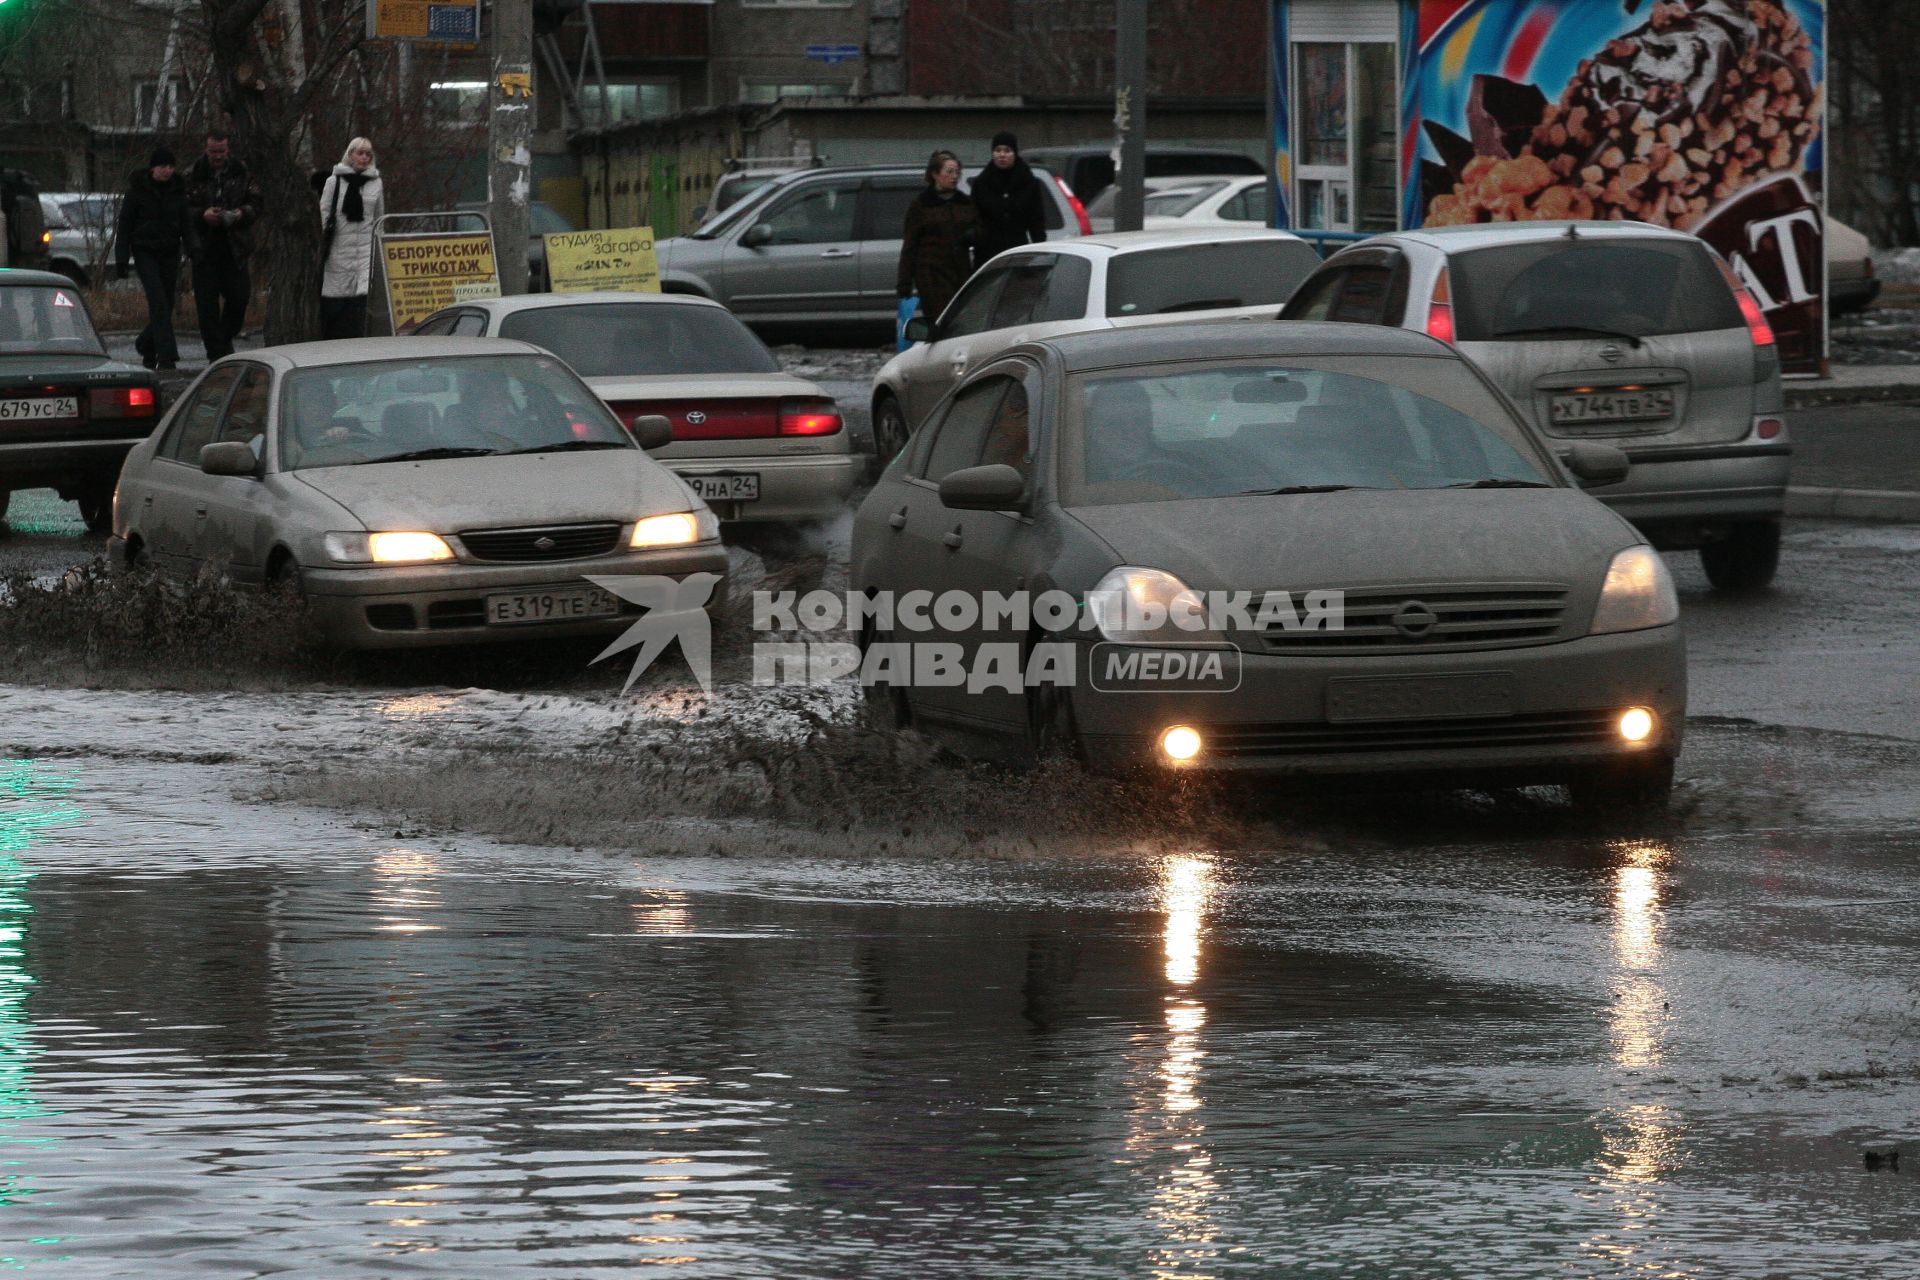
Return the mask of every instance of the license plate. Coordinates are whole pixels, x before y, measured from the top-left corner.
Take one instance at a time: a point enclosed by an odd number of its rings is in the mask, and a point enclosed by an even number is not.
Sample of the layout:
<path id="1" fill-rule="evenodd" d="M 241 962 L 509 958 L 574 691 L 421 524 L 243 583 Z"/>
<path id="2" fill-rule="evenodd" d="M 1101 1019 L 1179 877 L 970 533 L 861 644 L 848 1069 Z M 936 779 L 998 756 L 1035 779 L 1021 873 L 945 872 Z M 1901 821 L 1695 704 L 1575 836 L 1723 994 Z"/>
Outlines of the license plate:
<path id="1" fill-rule="evenodd" d="M 703 473 L 699 474 L 684 474 L 683 478 L 703 500 L 741 502 L 759 500 L 759 473 Z"/>
<path id="2" fill-rule="evenodd" d="M 492 594 L 486 598 L 487 620 L 492 625 L 510 625 L 562 621 L 617 614 L 619 602 L 612 594 L 597 588 Z"/>
<path id="3" fill-rule="evenodd" d="M 0 421 L 74 418 L 78 416 L 77 396 L 49 397 L 0 399 Z"/>
<path id="4" fill-rule="evenodd" d="M 1440 719 L 1504 716 L 1514 712 L 1510 672 L 1487 672 L 1421 676 L 1341 678 L 1329 679 L 1326 686 L 1327 718 L 1331 722 Z"/>
<path id="5" fill-rule="evenodd" d="M 1654 388 L 1635 391 L 1606 391 L 1554 395 L 1551 399 L 1551 421 L 1557 425 L 1654 420 L 1671 417 L 1674 410 L 1674 394 L 1672 388 Z"/>

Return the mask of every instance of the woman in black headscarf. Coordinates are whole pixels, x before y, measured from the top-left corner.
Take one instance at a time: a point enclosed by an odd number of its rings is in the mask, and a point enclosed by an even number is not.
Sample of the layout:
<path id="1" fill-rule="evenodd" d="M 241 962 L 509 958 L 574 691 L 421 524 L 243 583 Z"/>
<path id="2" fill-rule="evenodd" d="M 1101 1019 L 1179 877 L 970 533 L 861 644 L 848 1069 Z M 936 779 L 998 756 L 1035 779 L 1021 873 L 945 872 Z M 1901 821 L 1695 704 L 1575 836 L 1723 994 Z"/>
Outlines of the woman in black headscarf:
<path id="1" fill-rule="evenodd" d="M 1006 249 L 1046 240 L 1044 213 L 1046 197 L 1041 180 L 1019 155 L 1016 135 L 1003 131 L 992 138 L 992 160 L 973 181 L 971 193 L 981 220 L 981 231 L 976 242 L 976 267 Z"/>

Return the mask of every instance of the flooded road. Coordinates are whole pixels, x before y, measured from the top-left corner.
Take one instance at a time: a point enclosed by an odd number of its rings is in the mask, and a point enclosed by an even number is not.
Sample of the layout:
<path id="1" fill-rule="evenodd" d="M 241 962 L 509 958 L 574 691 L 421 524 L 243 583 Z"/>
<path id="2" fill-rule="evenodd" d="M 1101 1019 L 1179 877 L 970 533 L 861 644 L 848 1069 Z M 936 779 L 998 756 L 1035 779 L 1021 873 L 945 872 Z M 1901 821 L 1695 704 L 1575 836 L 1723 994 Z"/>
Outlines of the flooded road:
<path id="1" fill-rule="evenodd" d="M 97 754 L 110 715 L 71 729 L 82 753 L 0 767 L 0 1183 L 6 1264 L 34 1275 L 595 1275 L 644 1265 L 696 1276 L 1902 1275 L 1920 1231 L 1920 1188 L 1910 1170 L 1867 1169 L 1861 1150 L 1920 1138 L 1920 1006 L 1911 961 L 1920 908 L 1911 826 L 1878 800 L 1915 794 L 1920 750 L 1885 743 L 1868 762 L 1833 735 L 1705 728 L 1690 741 L 1694 811 L 1646 832 L 1584 832 L 1552 808 L 1435 800 L 1345 813 L 1338 804 L 1265 827 L 1258 847 L 1075 856 L 743 856 L 738 839 L 683 857 L 520 846 L 383 828 L 290 804 L 235 804 L 259 776 L 244 760 Z"/>

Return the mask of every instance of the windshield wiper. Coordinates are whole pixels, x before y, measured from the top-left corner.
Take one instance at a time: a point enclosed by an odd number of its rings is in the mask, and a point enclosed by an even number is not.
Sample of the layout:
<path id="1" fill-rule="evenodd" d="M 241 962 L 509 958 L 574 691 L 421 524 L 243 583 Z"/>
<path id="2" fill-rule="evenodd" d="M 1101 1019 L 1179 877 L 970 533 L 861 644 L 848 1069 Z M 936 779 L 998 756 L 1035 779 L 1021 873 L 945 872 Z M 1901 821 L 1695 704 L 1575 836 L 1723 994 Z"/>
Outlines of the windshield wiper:
<path id="1" fill-rule="evenodd" d="M 1318 484 L 1314 485 L 1299 485 L 1242 491 L 1228 496 L 1276 496 L 1343 491 L 1371 487 L 1346 484 Z"/>
<path id="2" fill-rule="evenodd" d="M 614 441 L 582 441 L 577 440 L 559 442 L 505 451 L 506 456 L 553 452 L 610 449 L 621 449 L 631 447 L 625 443 Z"/>
<path id="3" fill-rule="evenodd" d="M 443 446 L 393 454 L 364 460 L 354 465 L 363 465 L 408 460 L 428 460 L 465 457 L 490 456 L 496 454 L 496 449 Z"/>
<path id="4" fill-rule="evenodd" d="M 1617 330 L 1596 327 L 1573 325 L 1556 325 L 1498 330 L 1492 335 L 1496 338 L 1519 337 L 1541 337 L 1560 334 L 1588 336 L 1623 340 L 1637 349 L 1644 344 L 1640 336 Z"/>
<path id="5" fill-rule="evenodd" d="M 1537 488 L 1555 487 L 1545 482 L 1499 477 L 1492 477 L 1472 481 L 1455 483 L 1446 487 L 1455 489 Z"/>

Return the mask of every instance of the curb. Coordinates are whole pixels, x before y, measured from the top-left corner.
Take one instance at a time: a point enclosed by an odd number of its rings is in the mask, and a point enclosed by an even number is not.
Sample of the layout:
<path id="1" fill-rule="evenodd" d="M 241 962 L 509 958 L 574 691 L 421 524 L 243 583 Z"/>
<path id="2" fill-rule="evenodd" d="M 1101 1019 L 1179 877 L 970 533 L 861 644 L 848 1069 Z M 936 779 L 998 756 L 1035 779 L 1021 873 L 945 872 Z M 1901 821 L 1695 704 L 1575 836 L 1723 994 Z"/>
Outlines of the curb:
<path id="1" fill-rule="evenodd" d="M 1895 404 L 1920 403 L 1920 380 L 1910 383 L 1870 385 L 1849 387 L 1837 386 L 1812 386 L 1787 384 L 1784 389 L 1784 405 L 1790 409 L 1884 403 Z"/>
<path id="2" fill-rule="evenodd" d="M 1790 517 L 1803 517 L 1920 523 L 1920 493 L 1913 492 L 1795 486 L 1787 489 L 1784 513 Z"/>

